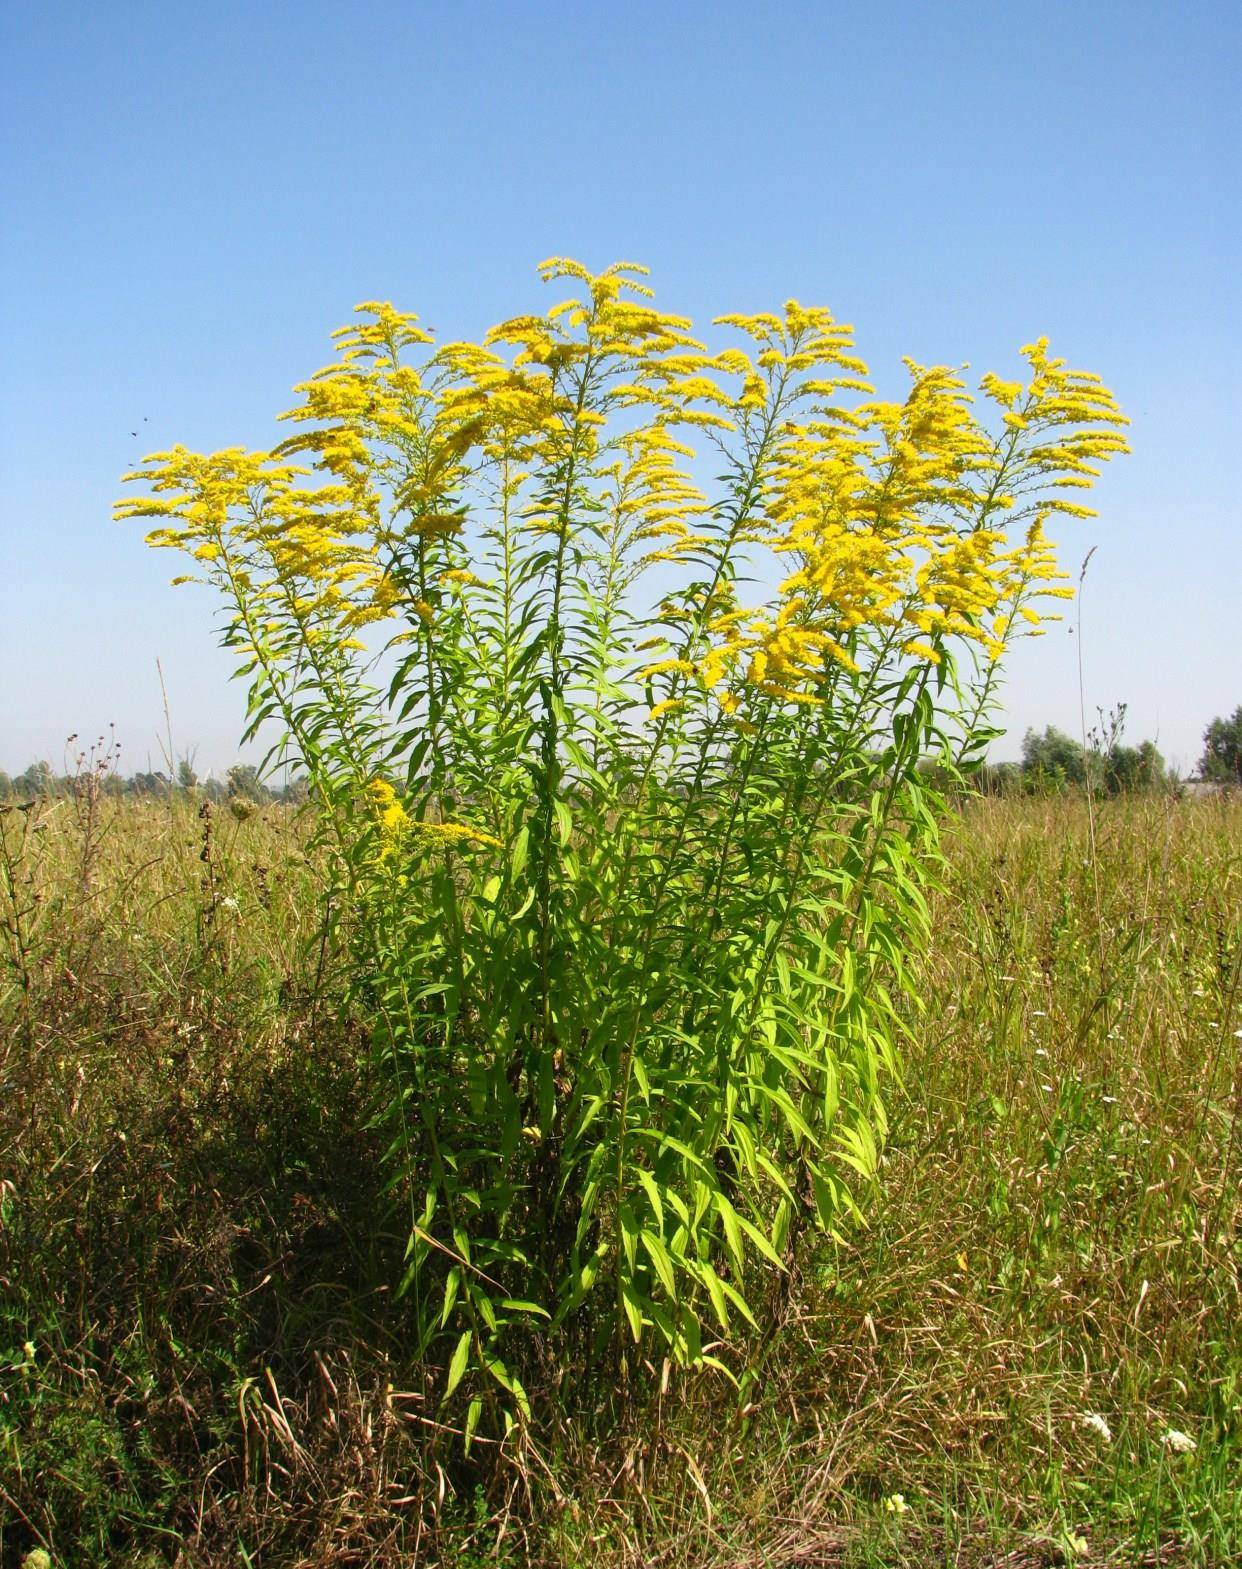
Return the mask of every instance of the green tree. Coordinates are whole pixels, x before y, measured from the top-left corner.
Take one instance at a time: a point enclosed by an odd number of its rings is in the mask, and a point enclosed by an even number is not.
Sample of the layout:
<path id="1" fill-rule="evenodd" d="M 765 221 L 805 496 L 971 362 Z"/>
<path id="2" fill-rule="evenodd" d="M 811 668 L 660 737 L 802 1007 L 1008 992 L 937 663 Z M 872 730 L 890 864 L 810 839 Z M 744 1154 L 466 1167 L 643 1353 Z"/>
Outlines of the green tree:
<path id="1" fill-rule="evenodd" d="M 1167 773 L 1164 759 L 1154 743 L 1148 740 L 1135 747 L 1117 743 L 1104 755 L 1102 771 L 1104 788 L 1110 794 L 1122 794 L 1162 789 L 1167 785 Z"/>
<path id="2" fill-rule="evenodd" d="M 309 783 L 307 777 L 303 775 L 297 775 L 290 779 L 277 794 L 280 801 L 287 805 L 300 806 L 305 805 L 310 798 Z"/>
<path id="3" fill-rule="evenodd" d="M 974 777 L 977 786 L 981 793 L 988 795 L 1004 795 L 1022 792 L 1023 778 L 1022 765 L 1013 761 L 1003 761 L 995 763 L 985 763 L 979 768 Z"/>
<path id="4" fill-rule="evenodd" d="M 271 793 L 261 779 L 257 768 L 250 764 L 236 764 L 226 772 L 228 796 L 258 804 L 271 800 Z"/>
<path id="5" fill-rule="evenodd" d="M 1088 775 L 1088 754 L 1079 742 L 1052 726 L 1048 726 L 1041 734 L 1029 728 L 1023 740 L 1021 770 L 1028 785 L 1063 787 L 1068 784 L 1080 785 L 1086 782 Z"/>
<path id="6" fill-rule="evenodd" d="M 1199 762 L 1199 769 L 1202 779 L 1223 783 L 1242 784 L 1242 705 L 1238 706 L 1230 717 L 1215 717 L 1204 732 L 1204 751 Z"/>
<path id="7" fill-rule="evenodd" d="M 21 798 L 31 798 L 42 795 L 46 796 L 56 793 L 57 785 L 56 778 L 49 763 L 42 760 L 31 764 L 13 783 L 15 792 Z"/>
<path id="8" fill-rule="evenodd" d="M 163 796 L 169 793 L 171 785 L 168 776 L 161 771 L 138 771 L 133 774 L 128 783 L 128 789 L 133 794 L 141 796 Z"/>

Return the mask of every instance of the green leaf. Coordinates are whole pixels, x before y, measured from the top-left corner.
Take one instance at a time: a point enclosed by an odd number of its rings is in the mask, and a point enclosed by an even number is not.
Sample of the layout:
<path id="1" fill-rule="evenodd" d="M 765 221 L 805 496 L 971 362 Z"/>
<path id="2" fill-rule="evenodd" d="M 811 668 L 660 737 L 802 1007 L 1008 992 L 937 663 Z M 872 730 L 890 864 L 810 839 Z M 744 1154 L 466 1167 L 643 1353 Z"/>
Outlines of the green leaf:
<path id="1" fill-rule="evenodd" d="M 644 1320 L 643 1306 L 645 1301 L 638 1294 L 628 1280 L 623 1279 L 620 1287 L 623 1307 L 635 1344 L 641 1342 Z"/>
<path id="2" fill-rule="evenodd" d="M 442 1327 L 446 1325 L 451 1315 L 458 1296 L 461 1280 L 461 1271 L 460 1266 L 454 1266 L 448 1273 L 445 1283 L 443 1302 L 440 1315 L 440 1323 Z"/>
<path id="3" fill-rule="evenodd" d="M 471 1330 L 462 1331 L 450 1361 L 442 1400 L 447 1401 L 461 1381 L 468 1363 L 472 1336 Z"/>
<path id="4" fill-rule="evenodd" d="M 639 1233 L 639 1240 L 650 1258 L 661 1284 L 672 1301 L 677 1300 L 677 1288 L 671 1260 L 662 1239 L 649 1231 L 644 1230 Z"/>
<path id="5" fill-rule="evenodd" d="M 484 1362 L 487 1370 L 497 1383 L 509 1393 L 513 1395 L 524 1415 L 530 1417 L 530 1404 L 526 1391 L 518 1378 L 510 1372 L 505 1363 L 498 1358 L 490 1357 Z"/>
<path id="6" fill-rule="evenodd" d="M 552 1317 L 546 1308 L 534 1302 L 518 1299 L 505 1297 L 498 1300 L 497 1306 L 512 1311 L 520 1312 L 528 1315 L 540 1317 L 546 1320 Z"/>
<path id="7" fill-rule="evenodd" d="M 556 835 L 558 842 L 561 846 L 567 845 L 572 834 L 573 819 L 569 806 L 564 801 L 557 799 L 552 802 L 552 806 L 556 825 Z"/>
<path id="8" fill-rule="evenodd" d="M 713 1200 L 722 1222 L 726 1242 L 735 1264 L 739 1271 L 744 1267 L 744 1251 L 742 1243 L 742 1232 L 737 1213 L 724 1195 L 718 1192 L 713 1195 Z"/>
<path id="9" fill-rule="evenodd" d="M 519 880 L 528 860 L 530 832 L 528 826 L 523 826 L 515 837 L 510 858 L 510 878 L 515 885 Z"/>
<path id="10" fill-rule="evenodd" d="M 635 1175 L 647 1194 L 657 1224 L 662 1234 L 664 1226 L 664 1210 L 659 1188 L 650 1172 L 639 1166 L 635 1171 Z"/>
<path id="11" fill-rule="evenodd" d="M 704 1262 L 697 1265 L 697 1271 L 706 1288 L 722 1332 L 728 1333 L 730 1325 L 727 1309 L 727 1303 L 722 1281 L 711 1265 Z"/>

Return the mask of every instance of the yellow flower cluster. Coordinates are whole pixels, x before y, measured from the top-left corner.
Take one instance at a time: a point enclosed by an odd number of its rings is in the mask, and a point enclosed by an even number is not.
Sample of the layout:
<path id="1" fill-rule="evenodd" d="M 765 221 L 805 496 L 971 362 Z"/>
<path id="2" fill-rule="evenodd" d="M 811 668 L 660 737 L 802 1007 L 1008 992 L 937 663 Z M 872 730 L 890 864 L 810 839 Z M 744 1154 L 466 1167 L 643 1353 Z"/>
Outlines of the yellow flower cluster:
<path id="1" fill-rule="evenodd" d="M 213 580 L 251 605 L 254 630 L 294 622 L 302 635 L 360 649 L 350 634 L 369 622 L 396 619 L 430 647 L 446 604 L 468 608 L 497 591 L 472 552 L 491 508 L 537 532 L 589 531 L 629 557 L 627 586 L 644 570 L 692 567 L 693 584 L 665 597 L 658 617 L 683 628 L 669 658 L 641 670 L 660 714 L 675 712 L 692 685 L 713 692 L 731 713 L 754 691 L 788 702 L 817 702 L 830 678 L 884 656 L 940 661 L 947 639 L 965 639 L 995 658 L 1016 624 L 1038 625 L 1032 599 L 1067 593 L 1042 527 L 1052 514 L 1090 515 L 1066 494 L 1090 486 L 1104 461 L 1126 449 L 1117 401 L 1098 379 L 1051 356 L 1045 338 L 1027 346 L 1024 380 L 985 375 L 979 385 L 996 425 L 981 420 L 959 372 L 907 362 L 911 388 L 901 401 L 876 400 L 847 325 L 791 299 L 780 312 L 717 317 L 741 342 L 710 352 L 692 336 L 688 319 L 656 310 L 643 268 L 622 262 L 595 275 L 575 261 L 553 257 L 539 268 L 545 281 L 567 281 L 573 292 L 545 313 L 512 317 L 476 343 L 436 345 L 414 316 L 375 300 L 357 307 L 360 321 L 335 333 L 338 358 L 298 387 L 301 402 L 283 417 L 300 428 L 273 453 L 158 453 L 134 474 L 150 491 L 117 511 L 160 520 L 149 542 L 185 549 Z M 750 611 L 738 605 L 731 584 L 758 551 L 770 551 L 788 571 L 771 606 Z M 733 489 L 715 508 L 689 474 L 695 431 L 722 453 Z"/>
<path id="2" fill-rule="evenodd" d="M 383 841 L 381 860 L 392 858 L 396 844 L 410 831 L 425 841 L 460 847 L 483 847 L 502 848 L 501 841 L 491 834 L 466 824 L 451 822 L 436 822 L 411 819 L 394 787 L 383 777 L 375 777 L 368 786 L 368 792 Z"/>
<path id="3" fill-rule="evenodd" d="M 387 839 L 397 838 L 407 825 L 409 820 L 404 807 L 394 788 L 387 780 L 377 777 L 369 784 L 369 791 L 382 834 Z"/>
<path id="4" fill-rule="evenodd" d="M 908 361 L 912 389 L 903 403 L 864 402 L 852 411 L 819 402 L 866 368 L 851 357 L 841 329 L 832 341 L 850 375 L 826 384 L 817 376 L 810 394 L 817 404 L 809 418 L 783 417 L 780 384 L 769 381 L 765 405 L 778 430 L 775 454 L 762 489 L 764 524 L 757 535 L 774 552 L 798 563 L 782 584 L 776 612 L 728 609 L 707 623 L 713 644 L 697 663 L 697 674 L 708 689 L 727 683 L 721 706 L 733 713 L 747 685 L 786 701 L 817 701 L 833 668 L 857 669 L 858 638 L 872 634 L 906 655 L 939 664 L 946 638 L 973 641 L 993 660 L 1003 652 L 1015 615 L 1034 628 L 1042 620 L 1033 599 L 1071 596 L 1042 526 L 1053 511 L 1089 516 L 1088 509 L 1060 499 L 1056 491 L 1090 484 L 1100 462 L 1127 449 L 1118 427 L 1126 423 L 1113 397 L 1096 378 L 1048 357 L 1046 339 L 1024 349 L 1032 374 L 1025 385 L 984 376 L 981 389 L 1004 413 L 1000 435 L 991 435 L 975 415 L 962 378 L 945 367 L 926 368 Z M 759 359 L 769 367 L 811 368 L 796 335 L 799 317 L 788 307 L 782 347 L 769 341 Z M 729 322 L 774 338 L 783 324 L 770 318 L 728 318 Z M 1025 523 L 1025 539 L 1014 549 L 1001 521 Z M 746 401 L 753 374 L 739 363 Z"/>
<path id="5" fill-rule="evenodd" d="M 185 550 L 232 598 L 245 600 L 251 640 L 255 643 L 283 617 L 295 622 L 307 638 L 341 638 L 380 614 L 393 589 L 386 583 L 374 535 L 375 506 L 360 505 L 357 493 L 344 484 L 300 485 L 307 472 L 284 462 L 275 454 L 232 449 L 204 457 L 180 447 L 155 455 L 126 479 L 147 481 L 152 493 L 117 504 L 118 517 L 145 516 L 162 522 L 146 536 L 152 546 Z"/>
<path id="6" fill-rule="evenodd" d="M 431 840 L 448 844 L 499 848 L 503 848 L 502 841 L 487 832 L 466 824 L 421 822 L 418 826 L 419 832 Z"/>

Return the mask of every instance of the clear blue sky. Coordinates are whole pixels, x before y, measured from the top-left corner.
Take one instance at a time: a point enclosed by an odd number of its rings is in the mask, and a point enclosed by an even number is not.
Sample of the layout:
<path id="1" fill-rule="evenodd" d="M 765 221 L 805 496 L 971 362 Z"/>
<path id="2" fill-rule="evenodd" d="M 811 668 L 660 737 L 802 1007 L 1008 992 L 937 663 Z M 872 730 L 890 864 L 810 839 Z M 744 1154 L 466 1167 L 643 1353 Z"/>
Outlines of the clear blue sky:
<path id="1" fill-rule="evenodd" d="M 1098 491 L 1101 520 L 1062 529 L 1070 566 L 1097 543 L 1084 606 L 1087 708 L 1129 702 L 1131 740 L 1155 735 L 1168 756 L 1190 765 L 1206 721 L 1242 701 L 1238 397 L 1242 231 L 1242 7 L 1237 1 L 1044 3 L 629 3 L 265 3 L 6 0 L 0 34 L 5 65 L 0 148 L 0 765 L 13 770 L 115 720 L 132 768 L 157 755 L 163 720 L 156 657 L 167 679 L 175 745 L 217 769 L 234 760 L 243 703 L 215 641 L 207 592 L 167 587 L 174 558 L 144 549 L 140 526 L 109 521 L 119 476 L 139 454 L 178 441 L 194 447 L 268 443 L 293 383 L 327 358 L 326 336 L 360 298 L 391 298 L 451 335 L 468 335 L 539 298 L 533 264 L 561 252 L 598 266 L 623 256 L 648 262 L 663 304 L 702 319 L 724 309 L 763 309 L 793 294 L 852 321 L 883 388 L 899 387 L 899 355 L 1007 370 L 1019 344 L 1044 331 L 1071 361 L 1102 372 L 1132 415 L 1134 456 L 1116 465 Z M 1007 694 L 1010 756 L 1027 724 L 1079 729 L 1075 640 L 1062 628 L 1014 658 Z"/>

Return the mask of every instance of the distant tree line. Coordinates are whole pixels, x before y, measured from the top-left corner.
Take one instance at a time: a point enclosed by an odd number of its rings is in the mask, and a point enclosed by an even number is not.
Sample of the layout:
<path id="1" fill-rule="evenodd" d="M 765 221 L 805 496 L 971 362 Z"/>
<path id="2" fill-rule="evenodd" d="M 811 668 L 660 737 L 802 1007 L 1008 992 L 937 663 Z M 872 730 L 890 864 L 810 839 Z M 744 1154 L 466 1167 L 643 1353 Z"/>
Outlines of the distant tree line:
<path id="1" fill-rule="evenodd" d="M 1086 745 L 1052 726 L 1025 732 L 1020 761 L 985 765 L 977 777 L 980 788 L 989 793 L 1052 793 L 1090 788 L 1107 795 L 1166 790 L 1178 787 L 1155 743 L 1147 739 L 1135 747 L 1122 742 L 1126 705 L 1119 705 L 1088 734 Z M 182 758 L 172 775 L 162 771 L 140 771 L 123 778 L 111 764 L 58 775 L 47 761 L 36 762 L 15 777 L 0 769 L 0 801 L 20 801 L 71 794 L 90 787 L 109 797 L 162 798 L 178 795 L 237 805 L 239 809 L 274 803 L 300 806 L 308 799 L 307 780 L 298 776 L 279 786 L 264 781 L 255 765 L 239 763 L 228 769 L 223 780 L 213 775 L 200 779 L 189 758 Z M 1197 764 L 1197 779 L 1204 783 L 1242 787 L 1242 704 L 1230 716 L 1214 718 L 1204 731 L 1204 750 Z"/>
<path id="2" fill-rule="evenodd" d="M 0 801 L 24 801 L 44 797 L 69 796 L 90 789 L 110 798 L 164 799 L 177 795 L 220 803 L 235 802 L 253 807 L 266 804 L 302 804 L 307 798 L 306 780 L 298 776 L 281 785 L 265 782 L 254 765 L 240 763 L 228 769 L 223 779 L 211 775 L 201 779 L 188 759 L 181 759 L 172 775 L 164 771 L 138 771 L 126 777 L 110 767 L 83 768 L 58 775 L 47 761 L 37 761 L 15 777 L 0 768 Z"/>
<path id="3" fill-rule="evenodd" d="M 1051 725 L 1040 732 L 1030 728 L 1023 737 L 1021 761 L 988 765 L 982 772 L 980 784 L 986 791 L 1041 794 L 1090 789 L 1102 794 L 1113 795 L 1170 790 L 1183 784 L 1171 774 L 1155 743 L 1147 739 L 1134 747 L 1122 741 L 1127 707 L 1123 704 L 1101 717 L 1084 744 Z M 1215 718 L 1204 731 L 1204 748 L 1194 777 L 1200 782 L 1221 785 L 1242 785 L 1242 705 L 1229 717 Z"/>

